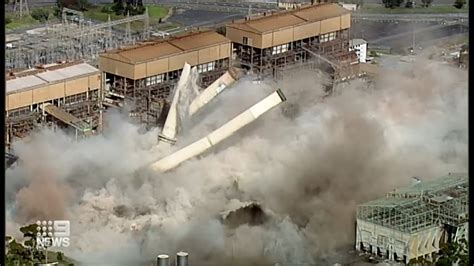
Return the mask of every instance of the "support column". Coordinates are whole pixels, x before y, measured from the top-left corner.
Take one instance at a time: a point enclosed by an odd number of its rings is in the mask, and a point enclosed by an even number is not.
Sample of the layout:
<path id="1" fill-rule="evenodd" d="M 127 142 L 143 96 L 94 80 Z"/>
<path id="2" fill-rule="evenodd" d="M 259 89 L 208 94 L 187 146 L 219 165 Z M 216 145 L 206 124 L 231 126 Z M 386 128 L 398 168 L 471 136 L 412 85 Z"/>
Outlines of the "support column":
<path id="1" fill-rule="evenodd" d="M 251 64 L 250 69 L 252 73 L 253 71 L 253 47 L 250 47 L 251 51 L 250 49 L 250 66 Z"/>

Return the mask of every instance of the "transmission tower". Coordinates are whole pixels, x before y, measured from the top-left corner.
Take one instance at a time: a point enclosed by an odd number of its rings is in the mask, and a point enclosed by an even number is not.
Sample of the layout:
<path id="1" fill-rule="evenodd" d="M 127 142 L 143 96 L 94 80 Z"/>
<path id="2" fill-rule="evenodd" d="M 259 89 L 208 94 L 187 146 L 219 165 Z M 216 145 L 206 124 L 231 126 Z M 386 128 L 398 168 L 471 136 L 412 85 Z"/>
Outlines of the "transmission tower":
<path id="1" fill-rule="evenodd" d="M 24 14 L 28 14 L 29 12 L 28 4 L 27 0 L 14 0 L 14 12 L 16 13 L 18 12 L 20 17 L 23 17 Z"/>

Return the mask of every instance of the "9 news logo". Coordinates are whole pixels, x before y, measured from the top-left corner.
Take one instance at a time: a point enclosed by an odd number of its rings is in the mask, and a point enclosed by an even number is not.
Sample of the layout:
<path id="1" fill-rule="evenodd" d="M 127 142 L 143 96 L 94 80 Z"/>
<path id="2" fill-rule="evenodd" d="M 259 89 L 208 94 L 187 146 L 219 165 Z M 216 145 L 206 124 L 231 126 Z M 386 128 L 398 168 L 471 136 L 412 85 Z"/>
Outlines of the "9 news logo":
<path id="1" fill-rule="evenodd" d="M 38 248 L 45 249 L 49 247 L 68 247 L 70 244 L 70 238 L 69 240 L 70 232 L 70 220 L 61 220 L 49 221 L 44 220 L 44 221 L 36 221 L 37 229 L 37 234 L 36 241 Z"/>

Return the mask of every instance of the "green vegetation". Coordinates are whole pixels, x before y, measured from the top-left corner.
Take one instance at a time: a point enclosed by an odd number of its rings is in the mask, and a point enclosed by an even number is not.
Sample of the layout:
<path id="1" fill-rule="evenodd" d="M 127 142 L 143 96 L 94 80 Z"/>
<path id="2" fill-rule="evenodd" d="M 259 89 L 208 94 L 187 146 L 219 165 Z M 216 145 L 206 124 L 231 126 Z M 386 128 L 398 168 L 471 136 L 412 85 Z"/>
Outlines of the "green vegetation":
<path id="1" fill-rule="evenodd" d="M 103 5 L 91 6 L 87 8 L 84 12 L 84 17 L 97 21 L 105 22 L 108 21 L 108 17 L 110 16 L 111 20 L 115 20 L 125 18 L 127 15 L 117 15 L 114 10 L 114 4 L 105 4 Z M 150 19 L 150 26 L 158 26 L 160 20 L 168 14 L 168 8 L 166 7 L 154 5 L 148 5 L 148 12 Z M 139 21 L 131 22 L 131 31 L 139 31 L 143 30 L 143 22 Z M 120 25 L 117 27 L 125 28 L 127 25 Z"/>
<path id="2" fill-rule="evenodd" d="M 126 16 L 120 15 L 116 15 L 112 9 L 112 4 L 106 4 L 104 5 L 92 6 L 86 9 L 88 10 L 84 11 L 84 16 L 85 18 L 89 18 L 93 20 L 106 22 L 107 21 L 109 16 L 110 16 L 112 21 L 113 20 L 124 18 Z"/>
<path id="3" fill-rule="evenodd" d="M 38 21 L 43 23 L 49 19 L 50 15 L 50 10 L 41 8 L 36 8 L 38 9 L 33 9 L 31 12 L 31 17 Z"/>
<path id="4" fill-rule="evenodd" d="M 413 14 L 420 13 L 418 14 L 427 13 L 439 14 L 446 13 L 467 13 L 469 10 L 467 5 L 462 7 L 464 8 L 458 9 L 453 6 L 440 6 L 420 7 L 418 6 L 414 8 L 407 8 L 401 7 L 387 8 L 380 5 L 366 4 L 357 12 L 364 13 L 375 13 L 398 14 L 402 14 L 415 13 Z M 460 0 L 463 1 L 465 0 Z"/>
<path id="5" fill-rule="evenodd" d="M 5 28 L 8 29 L 14 29 L 32 26 L 37 24 L 40 22 L 28 15 L 23 17 L 24 18 L 17 17 L 6 13 L 5 18 Z"/>
<path id="6" fill-rule="evenodd" d="M 51 19 L 53 16 L 54 10 L 53 6 L 49 8 L 35 8 L 30 10 L 30 14 L 26 14 L 21 18 L 13 13 L 7 12 L 5 14 L 5 27 L 7 30 L 11 30 L 15 29 L 28 27 L 36 25 L 44 22 Z"/>
<path id="7" fill-rule="evenodd" d="M 462 9 L 465 4 L 466 4 L 466 0 L 456 0 L 454 4 L 454 7 L 457 9 Z"/>
<path id="8" fill-rule="evenodd" d="M 167 7 L 153 5 L 149 5 L 148 8 L 148 12 L 150 17 L 152 18 L 159 19 L 164 17 L 168 14 L 168 10 L 169 11 Z"/>
<path id="9" fill-rule="evenodd" d="M 24 243 L 18 243 L 15 239 L 10 236 L 6 236 L 5 240 L 8 244 L 6 246 L 7 250 L 6 257 L 6 262 L 5 260 L 7 266 L 20 265 L 31 265 L 35 263 L 42 263 L 46 262 L 46 254 L 49 261 L 58 261 L 62 265 L 74 265 L 72 260 L 68 258 L 60 252 L 45 251 L 39 250 L 36 245 L 36 232 L 37 224 L 32 224 L 27 226 L 21 227 L 20 230 L 23 234 L 23 237 L 26 239 Z"/>
<path id="10" fill-rule="evenodd" d="M 468 265 L 468 242 L 464 239 L 460 239 L 459 242 L 446 243 L 441 246 L 441 249 L 438 255 L 433 256 L 433 261 L 435 261 L 435 265 L 444 266 L 449 266 L 457 264 L 458 265 Z M 412 259 L 409 263 L 409 265 L 432 265 L 433 262 L 428 261 L 421 257 L 417 259 Z"/>
<path id="11" fill-rule="evenodd" d="M 111 20 L 121 19 L 126 17 L 126 15 L 117 15 L 114 11 L 113 4 L 106 4 L 104 5 L 100 5 L 88 7 L 86 11 L 84 11 L 84 16 L 93 20 L 102 21 L 107 21 L 110 14 Z M 157 21 L 161 18 L 165 17 L 168 12 L 168 8 L 161 6 L 149 5 L 148 8 L 149 16 L 152 21 Z"/>

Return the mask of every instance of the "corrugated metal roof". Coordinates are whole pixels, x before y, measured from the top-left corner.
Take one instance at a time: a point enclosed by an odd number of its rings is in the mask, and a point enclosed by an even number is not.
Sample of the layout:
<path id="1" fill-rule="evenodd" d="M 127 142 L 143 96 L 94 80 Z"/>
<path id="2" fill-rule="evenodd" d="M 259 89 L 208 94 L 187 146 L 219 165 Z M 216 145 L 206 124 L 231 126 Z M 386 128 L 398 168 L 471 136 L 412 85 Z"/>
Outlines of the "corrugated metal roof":
<path id="1" fill-rule="evenodd" d="M 10 92 L 31 88 L 41 85 L 69 79 L 89 74 L 95 73 L 99 71 L 98 69 L 90 65 L 85 63 L 74 65 L 54 70 L 39 73 L 32 75 L 21 77 L 9 80 L 7 80 L 6 85 L 6 89 L 7 93 Z"/>
<path id="2" fill-rule="evenodd" d="M 163 57 L 182 52 L 182 50 L 166 42 L 160 41 L 162 42 L 157 42 L 152 45 L 148 44 L 143 46 L 135 47 L 130 49 L 126 48 L 123 50 L 118 50 L 104 54 L 104 56 L 109 57 L 121 61 L 131 63 L 146 61 L 150 59 Z"/>
<path id="3" fill-rule="evenodd" d="M 230 42 L 227 38 L 215 32 L 203 32 L 199 34 L 193 35 L 189 35 L 174 39 L 168 40 L 171 44 L 178 47 L 183 50 L 192 50 L 209 46 L 214 44 Z"/>
<path id="4" fill-rule="evenodd" d="M 101 56 L 132 64 L 140 63 L 167 57 L 187 51 L 191 51 L 213 45 L 224 43 L 230 43 L 229 39 L 215 32 L 210 31 L 206 32 L 201 32 L 189 33 L 185 35 L 166 40 L 161 40 L 154 42 L 149 42 L 134 46 L 110 51 L 101 55 Z"/>
<path id="5" fill-rule="evenodd" d="M 32 87 L 44 84 L 48 83 L 47 82 L 33 75 L 31 76 L 27 76 L 19 78 L 8 80 L 6 83 L 6 92 L 12 92 L 18 90 L 25 89 L 29 87 Z"/>
<path id="6" fill-rule="evenodd" d="M 259 32 L 266 32 L 285 28 L 305 23 L 303 19 L 297 17 L 290 14 L 285 15 L 280 15 L 268 16 L 268 19 L 263 19 L 249 20 L 246 24 L 250 27 L 257 30 Z"/>
<path id="7" fill-rule="evenodd" d="M 345 9 L 341 6 L 337 4 L 321 4 L 319 5 L 312 6 L 310 7 L 302 8 L 298 10 L 292 11 L 292 14 L 309 22 L 320 21 L 329 18 L 340 16 L 351 12 Z"/>
<path id="8" fill-rule="evenodd" d="M 312 5 L 293 10 L 279 12 L 275 14 L 262 16 L 245 20 L 240 20 L 228 25 L 228 26 L 252 32 L 261 33 L 278 30 L 284 28 L 310 22 L 320 21 L 328 18 L 341 16 L 350 12 L 337 4 L 330 3 L 328 4 L 324 4 Z"/>

